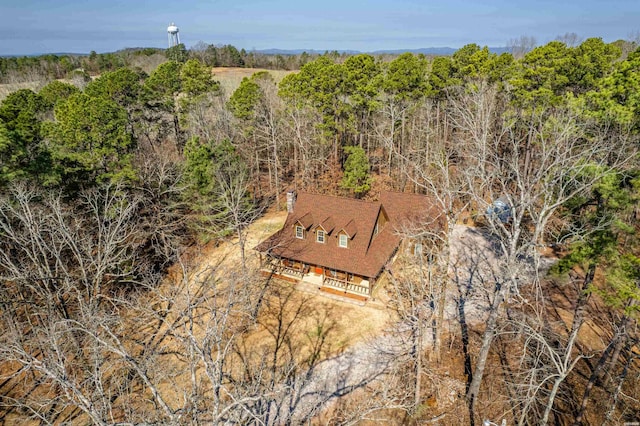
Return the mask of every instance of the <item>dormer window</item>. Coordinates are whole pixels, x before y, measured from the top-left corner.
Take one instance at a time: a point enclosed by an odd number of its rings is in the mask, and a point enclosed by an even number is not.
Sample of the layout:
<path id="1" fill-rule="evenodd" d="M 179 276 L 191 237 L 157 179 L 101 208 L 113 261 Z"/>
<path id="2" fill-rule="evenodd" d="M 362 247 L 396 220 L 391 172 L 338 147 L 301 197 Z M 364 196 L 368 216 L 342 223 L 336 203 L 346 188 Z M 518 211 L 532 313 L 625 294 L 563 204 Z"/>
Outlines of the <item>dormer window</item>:
<path id="1" fill-rule="evenodd" d="M 324 230 L 318 229 L 316 235 L 316 241 L 319 243 L 325 243 L 325 232 Z"/>
<path id="2" fill-rule="evenodd" d="M 310 229 L 310 228 L 314 222 L 313 220 L 313 216 L 308 212 L 297 220 L 294 225 L 294 234 L 297 239 L 305 239 L 305 232 Z"/>
<path id="3" fill-rule="evenodd" d="M 345 234 L 340 234 L 339 236 L 338 243 L 339 247 L 347 248 L 348 246 L 348 236 Z"/>

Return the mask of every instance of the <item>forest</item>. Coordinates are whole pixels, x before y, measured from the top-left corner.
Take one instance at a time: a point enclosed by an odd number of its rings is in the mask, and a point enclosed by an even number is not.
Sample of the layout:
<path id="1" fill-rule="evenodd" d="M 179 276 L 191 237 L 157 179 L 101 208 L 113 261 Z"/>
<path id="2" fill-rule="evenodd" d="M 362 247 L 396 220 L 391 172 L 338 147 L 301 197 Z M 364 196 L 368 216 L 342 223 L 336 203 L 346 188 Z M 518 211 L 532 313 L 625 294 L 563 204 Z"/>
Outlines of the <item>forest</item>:
<path id="1" fill-rule="evenodd" d="M 640 303 L 640 49 L 635 42 L 556 40 L 540 46 L 514 46 L 511 53 L 496 54 L 473 43 L 449 56 L 338 54 L 258 57 L 230 46 L 199 45 L 77 57 L 1 58 L 0 83 L 39 80 L 37 88 L 12 90 L 0 102 L 0 424 L 413 424 L 480 425 L 485 420 L 521 425 L 614 425 L 640 421 L 640 354 L 638 326 Z M 363 308 L 314 299 L 288 284 L 263 276 L 253 250 L 262 218 L 284 211 L 284 194 L 290 189 L 374 200 L 382 190 L 421 193 L 433 198 L 447 226 L 436 234 L 427 223 L 416 223 L 401 233 L 422 243 L 424 255 L 401 255 L 379 287 L 388 323 L 367 341 L 350 339 L 349 322 Z M 219 66 L 256 68 L 231 91 L 211 70 Z M 476 238 L 460 248 L 458 231 L 463 224 Z"/>

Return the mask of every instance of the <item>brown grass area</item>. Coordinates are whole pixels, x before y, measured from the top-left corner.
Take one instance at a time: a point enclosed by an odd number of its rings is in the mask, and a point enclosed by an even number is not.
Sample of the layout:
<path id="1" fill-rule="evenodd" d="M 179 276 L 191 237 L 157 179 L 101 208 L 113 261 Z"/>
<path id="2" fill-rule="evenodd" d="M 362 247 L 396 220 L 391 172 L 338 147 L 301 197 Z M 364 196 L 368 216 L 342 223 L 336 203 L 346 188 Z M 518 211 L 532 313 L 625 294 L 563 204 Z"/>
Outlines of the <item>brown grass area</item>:
<path id="1" fill-rule="evenodd" d="M 296 71 L 278 70 L 271 70 L 256 68 L 219 67 L 214 67 L 212 70 L 215 80 L 219 81 L 224 93 L 227 98 L 238 88 L 243 78 L 247 77 L 247 78 L 258 72 L 265 71 L 271 75 L 276 83 L 278 83 L 287 75 L 295 72 Z"/>
<path id="2" fill-rule="evenodd" d="M 0 102 L 6 98 L 10 93 L 17 91 L 21 89 L 30 89 L 37 92 L 47 83 L 43 82 L 35 81 L 37 82 L 12 83 L 0 84 Z"/>
<path id="3" fill-rule="evenodd" d="M 339 340 L 346 342 L 350 345 L 372 336 L 380 334 L 391 318 L 391 313 L 382 308 L 377 304 L 372 304 L 362 307 L 354 305 L 345 301 L 334 300 L 318 295 L 313 295 L 301 292 L 297 292 L 296 300 L 306 299 L 320 310 L 326 312 L 331 311 L 339 327 L 342 331 Z M 268 212 L 249 227 L 246 247 L 248 262 L 251 268 L 258 269 L 259 265 L 259 255 L 252 249 L 282 227 L 286 219 L 287 213 L 281 210 L 280 212 Z M 216 265 L 220 259 L 224 259 L 219 268 L 220 272 L 225 272 L 225 265 L 229 266 L 240 261 L 239 251 L 235 240 L 231 240 L 218 245 L 211 243 L 201 251 L 196 261 L 200 269 Z"/>
<path id="4" fill-rule="evenodd" d="M 307 362 L 316 338 L 321 333 L 326 333 L 327 339 L 320 354 L 322 358 L 334 356 L 363 341 L 381 334 L 390 321 L 390 313 L 376 305 L 360 307 L 347 302 L 338 301 L 296 290 L 295 284 L 276 280 L 269 283 L 270 289 L 263 303 L 261 314 L 257 319 L 257 324 L 243 331 L 239 344 L 257 364 L 259 356 L 273 350 L 273 333 L 278 321 L 291 325 L 290 332 L 295 350 L 294 357 L 303 365 Z M 188 282 L 179 291 L 195 294 L 201 290 L 201 281 L 209 271 L 213 271 L 213 275 L 218 281 L 218 286 L 202 290 L 213 292 L 225 291 L 226 275 L 239 264 L 240 258 L 237 242 L 233 239 L 219 244 L 211 243 L 204 247 L 193 250 L 197 252 L 192 261 L 196 266 Z M 172 373 L 159 387 L 170 405 L 178 407 L 190 384 L 189 371 L 182 345 L 171 336 L 162 344 L 167 354 L 161 357 L 162 370 Z M 279 229 L 286 219 L 286 212 L 270 212 L 252 224 L 248 230 L 247 253 L 248 264 L 253 271 L 257 270 L 259 261 L 258 254 L 252 250 L 259 242 Z M 177 321 L 186 299 L 185 294 L 178 294 L 164 325 Z M 176 280 L 167 280 L 160 290 L 163 295 L 176 294 Z M 210 313 L 204 310 L 199 314 L 196 334 L 205 332 L 202 326 L 208 322 Z M 161 336 L 165 330 L 153 330 L 154 324 L 149 324 L 146 329 L 137 329 L 138 334 L 153 333 Z M 149 304 L 163 304 L 152 294 Z M 199 366 L 195 372 L 199 375 L 204 375 L 203 367 Z M 180 276 L 175 267 L 172 274 L 175 279 Z M 259 274 L 254 274 L 255 280 L 260 280 Z M 133 323 L 139 322 L 133 317 Z"/>
<path id="5" fill-rule="evenodd" d="M 243 78 L 250 77 L 257 72 L 264 71 L 268 72 L 278 84 L 286 75 L 296 72 L 285 70 L 270 70 L 258 68 L 217 67 L 213 67 L 212 71 L 214 75 L 214 79 L 220 82 L 224 95 L 228 98 L 239 86 Z M 30 89 L 37 92 L 48 82 L 44 81 L 31 81 L 33 82 L 14 83 L 0 84 L 0 102 L 12 92 L 22 89 Z M 149 74 L 163 61 L 155 57 L 150 59 L 141 67 Z M 98 75 L 91 77 L 94 79 L 100 76 Z M 70 82 L 63 79 L 59 81 Z"/>

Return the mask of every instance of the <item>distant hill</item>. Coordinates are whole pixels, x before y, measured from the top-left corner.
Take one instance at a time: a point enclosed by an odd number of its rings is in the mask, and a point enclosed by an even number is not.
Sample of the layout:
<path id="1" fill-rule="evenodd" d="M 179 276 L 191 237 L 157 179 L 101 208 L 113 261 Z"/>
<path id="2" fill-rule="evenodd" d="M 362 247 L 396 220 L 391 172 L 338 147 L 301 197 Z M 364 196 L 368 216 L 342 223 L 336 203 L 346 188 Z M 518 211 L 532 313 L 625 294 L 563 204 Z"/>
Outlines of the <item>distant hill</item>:
<path id="1" fill-rule="evenodd" d="M 45 56 L 51 55 L 60 57 L 67 56 L 87 56 L 90 54 L 86 53 L 61 52 L 52 52 L 48 53 L 42 53 L 26 54 L 22 55 L 18 54 L 0 54 L 0 57 L 7 58 L 32 57 L 36 57 Z"/>
<path id="2" fill-rule="evenodd" d="M 392 49 L 371 51 L 365 52 L 354 50 L 337 50 L 338 53 L 353 55 L 363 53 L 368 53 L 376 55 L 383 54 L 400 54 L 408 52 L 416 54 L 435 55 L 451 55 L 457 51 L 457 48 L 445 47 L 426 47 L 428 48 L 410 49 Z M 270 49 L 255 50 L 256 52 L 269 55 L 298 55 L 304 52 L 311 54 L 323 54 L 328 50 L 316 50 L 312 49 L 308 50 L 302 49 L 281 49 L 274 48 Z M 501 54 L 509 51 L 508 47 L 489 47 L 489 49 L 492 53 Z"/>
<path id="3" fill-rule="evenodd" d="M 410 52 L 408 53 L 431 55 L 451 55 L 457 51 L 458 49 L 447 47 L 430 47 L 432 48 L 409 49 L 397 49 L 377 50 L 369 53 L 374 54 L 400 54 Z"/>
<path id="4" fill-rule="evenodd" d="M 309 54 L 317 55 L 321 55 L 327 52 L 335 50 L 326 50 L 304 49 L 282 49 L 272 48 L 270 49 L 255 50 L 255 52 L 268 55 L 297 55 L 301 54 L 305 52 Z M 352 55 L 362 53 L 354 50 L 337 50 L 338 53 L 342 54 L 344 53 Z"/>
<path id="5" fill-rule="evenodd" d="M 433 55 L 451 55 L 457 51 L 457 48 L 445 47 L 426 47 L 428 48 L 410 49 L 393 49 L 379 50 L 364 52 L 355 50 L 334 50 L 342 54 L 353 55 L 363 53 L 367 53 L 375 55 L 386 54 L 400 54 L 408 52 L 416 54 Z M 311 49 L 285 49 L 272 48 L 268 49 L 253 50 L 255 52 L 267 55 L 298 55 L 304 52 L 313 55 L 321 55 L 329 51 L 335 51 L 332 49 L 323 50 Z M 4 55 L 0 54 L 0 57 L 20 57 L 24 56 L 33 57 L 48 55 L 65 56 L 88 56 L 88 53 L 55 52 L 57 53 L 49 53 L 22 55 Z M 508 47 L 488 47 L 492 53 L 501 54 L 509 51 Z M 144 50 L 147 48 L 127 48 L 116 52 Z M 155 48 L 150 48 L 158 51 L 162 51 L 165 49 Z"/>
<path id="6" fill-rule="evenodd" d="M 374 54 L 399 54 L 409 52 L 409 53 L 431 55 L 451 55 L 460 49 L 455 48 L 445 47 L 429 47 L 431 48 L 409 49 L 401 49 L 383 50 L 379 50 L 372 52 L 368 52 Z M 509 49 L 506 47 L 489 47 L 489 51 L 493 53 L 499 54 L 509 52 Z"/>

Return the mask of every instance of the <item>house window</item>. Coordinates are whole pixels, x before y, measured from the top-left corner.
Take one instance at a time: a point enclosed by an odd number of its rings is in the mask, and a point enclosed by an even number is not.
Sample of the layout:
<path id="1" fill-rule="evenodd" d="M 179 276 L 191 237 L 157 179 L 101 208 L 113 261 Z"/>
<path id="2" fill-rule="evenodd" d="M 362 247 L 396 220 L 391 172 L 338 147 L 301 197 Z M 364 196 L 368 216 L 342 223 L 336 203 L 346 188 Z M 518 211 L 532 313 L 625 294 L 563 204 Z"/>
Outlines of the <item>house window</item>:
<path id="1" fill-rule="evenodd" d="M 302 226 L 298 225 L 296 225 L 295 228 L 295 234 L 296 238 L 300 239 L 304 239 L 304 229 Z"/>
<path id="2" fill-rule="evenodd" d="M 316 239 L 318 243 L 324 243 L 325 241 L 325 232 L 322 230 L 317 230 L 317 239 Z"/>
<path id="3" fill-rule="evenodd" d="M 344 248 L 348 247 L 348 239 L 347 235 L 343 234 L 340 234 L 339 237 L 339 247 L 343 247 Z"/>

